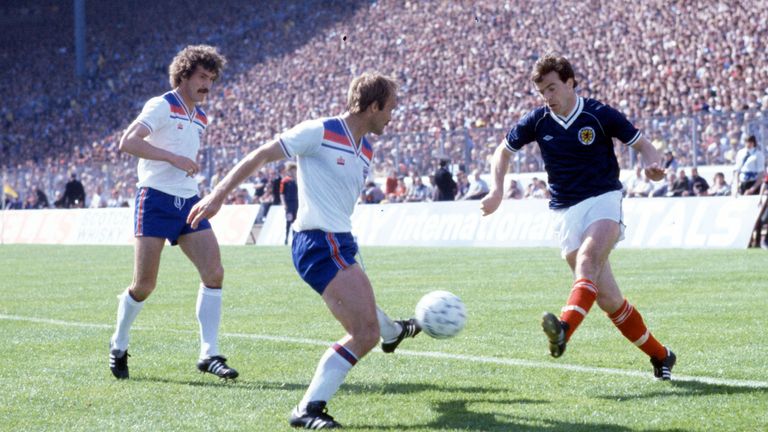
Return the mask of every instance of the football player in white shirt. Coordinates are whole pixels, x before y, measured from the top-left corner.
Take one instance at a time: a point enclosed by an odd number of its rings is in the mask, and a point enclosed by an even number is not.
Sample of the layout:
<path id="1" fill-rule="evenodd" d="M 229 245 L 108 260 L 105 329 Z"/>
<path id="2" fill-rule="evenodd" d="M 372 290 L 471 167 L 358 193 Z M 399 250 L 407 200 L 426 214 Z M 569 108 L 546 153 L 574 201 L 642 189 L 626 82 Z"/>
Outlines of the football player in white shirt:
<path id="1" fill-rule="evenodd" d="M 130 327 L 156 285 L 161 254 L 166 238 L 174 245 L 178 244 L 197 269 L 201 279 L 196 306 L 196 312 L 200 328 L 201 350 L 197 368 L 225 379 L 235 379 L 239 372 L 227 366 L 226 359 L 219 354 L 217 341 L 221 313 L 223 272 L 218 242 L 207 220 L 203 220 L 193 228 L 186 222 L 187 214 L 198 200 L 195 176 L 200 169 L 195 159 L 200 146 L 200 139 L 207 126 L 207 118 L 203 110 L 197 106 L 204 101 L 214 82 L 220 75 L 227 61 L 213 46 L 199 45 L 186 47 L 175 56 L 169 68 L 170 83 L 173 90 L 149 100 L 135 121 L 128 127 L 119 144 L 120 150 L 138 157 L 138 187 L 134 217 L 135 253 L 133 282 L 119 297 L 116 331 L 110 341 L 110 370 L 117 379 L 129 378 L 127 360 Z"/>
<path id="2" fill-rule="evenodd" d="M 393 79 L 376 73 L 364 73 L 353 80 L 348 91 L 347 112 L 340 116 L 306 121 L 281 134 L 274 140 L 251 152 L 233 168 L 211 193 L 192 208 L 187 221 L 194 227 L 219 211 L 228 193 L 265 164 L 285 158 L 297 158 L 299 206 L 294 228 L 292 251 L 294 264 L 299 274 L 323 299 L 333 315 L 348 333 L 324 353 L 304 398 L 290 415 L 290 426 L 315 429 L 340 427 L 339 423 L 325 412 L 325 405 L 341 385 L 350 369 L 382 339 L 382 351 L 392 353 L 404 337 L 414 337 L 420 330 L 415 320 L 392 321 L 376 305 L 371 283 L 362 268 L 355 260 L 357 245 L 351 233 L 351 217 L 357 199 L 368 177 L 373 151 L 365 136 L 369 133 L 382 134 L 397 103 L 397 85 Z"/>

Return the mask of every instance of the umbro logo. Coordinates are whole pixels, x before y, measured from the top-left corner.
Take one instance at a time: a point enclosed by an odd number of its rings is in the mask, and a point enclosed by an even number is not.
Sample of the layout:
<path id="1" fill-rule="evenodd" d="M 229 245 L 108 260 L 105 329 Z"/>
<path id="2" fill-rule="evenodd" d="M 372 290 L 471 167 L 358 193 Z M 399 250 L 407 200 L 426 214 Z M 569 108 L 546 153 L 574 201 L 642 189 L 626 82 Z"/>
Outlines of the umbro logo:
<path id="1" fill-rule="evenodd" d="M 336 161 L 337 165 L 345 165 L 345 160 L 342 156 L 338 157 Z"/>
<path id="2" fill-rule="evenodd" d="M 543 138 L 544 141 L 549 141 L 553 139 L 553 137 L 549 135 L 545 135 Z"/>
<path id="3" fill-rule="evenodd" d="M 182 123 L 177 123 L 177 129 L 182 130 L 184 127 Z"/>

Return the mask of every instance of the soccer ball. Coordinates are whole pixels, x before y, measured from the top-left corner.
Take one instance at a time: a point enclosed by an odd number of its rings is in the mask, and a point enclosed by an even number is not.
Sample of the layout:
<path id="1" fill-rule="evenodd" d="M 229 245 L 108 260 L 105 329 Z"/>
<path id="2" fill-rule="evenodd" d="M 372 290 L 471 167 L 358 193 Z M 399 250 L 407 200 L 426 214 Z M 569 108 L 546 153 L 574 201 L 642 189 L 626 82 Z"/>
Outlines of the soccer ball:
<path id="1" fill-rule="evenodd" d="M 432 291 L 421 298 L 416 306 L 415 315 L 417 321 L 421 327 L 423 332 L 434 338 L 443 339 L 452 337 L 459 333 L 464 327 L 466 320 L 466 311 L 465 306 L 459 297 L 447 291 Z"/>

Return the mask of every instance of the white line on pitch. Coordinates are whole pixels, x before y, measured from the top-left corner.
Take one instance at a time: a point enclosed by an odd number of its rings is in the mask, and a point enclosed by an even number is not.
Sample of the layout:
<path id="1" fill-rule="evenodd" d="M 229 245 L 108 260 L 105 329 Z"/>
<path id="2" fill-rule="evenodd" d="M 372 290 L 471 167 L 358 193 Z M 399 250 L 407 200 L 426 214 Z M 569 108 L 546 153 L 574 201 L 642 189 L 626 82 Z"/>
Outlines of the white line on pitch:
<path id="1" fill-rule="evenodd" d="M 648 373 L 618 369 L 595 367 L 507 358 L 477 356 L 436 352 L 414 351 L 400 349 L 396 352 L 400 355 L 493 364 L 534 368 L 544 368 L 564 370 L 575 372 L 618 375 L 645 378 L 650 378 Z M 768 382 L 764 381 L 740 380 L 695 376 L 689 376 L 674 374 L 674 381 L 698 382 L 714 385 L 735 387 L 768 388 Z M 51 319 L 0 314 L 0 320 L 21 321 L 76 327 L 107 329 L 113 329 L 115 325 L 77 322 Z M 327 346 L 333 342 L 302 338 L 238 333 L 222 333 L 221 335 L 227 337 L 292 343 L 308 345 Z M 197 331 L 149 328 L 134 326 L 134 330 L 171 332 L 175 333 L 196 334 Z"/>

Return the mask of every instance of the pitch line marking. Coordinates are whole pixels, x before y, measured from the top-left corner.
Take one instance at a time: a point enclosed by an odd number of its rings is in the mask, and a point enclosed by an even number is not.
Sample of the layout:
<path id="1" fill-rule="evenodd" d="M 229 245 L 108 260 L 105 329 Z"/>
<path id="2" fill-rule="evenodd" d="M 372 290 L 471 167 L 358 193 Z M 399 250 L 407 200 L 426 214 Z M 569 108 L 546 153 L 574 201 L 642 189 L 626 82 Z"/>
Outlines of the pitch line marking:
<path id="1" fill-rule="evenodd" d="M 616 375 L 649 379 L 649 373 L 645 372 L 609 368 L 584 366 L 509 358 L 489 357 L 426 351 L 414 351 L 398 349 L 398 354 L 409 356 L 501 365 L 545 369 L 556 369 L 584 373 Z M 701 376 L 689 376 L 674 374 L 672 380 L 684 382 L 696 382 L 714 385 L 768 389 L 768 381 L 760 381 L 717 378 Z M 328 347 L 333 342 L 302 338 L 241 333 L 221 333 L 221 336 L 236 338 L 259 340 L 321 346 Z M 12 315 L 0 314 L 0 320 L 19 321 L 75 327 L 103 329 L 113 329 L 115 325 L 107 324 L 87 323 L 41 318 Z M 189 334 L 197 334 L 197 331 L 187 330 L 162 329 L 134 326 L 132 330 Z M 377 348 L 373 352 L 382 352 Z"/>

